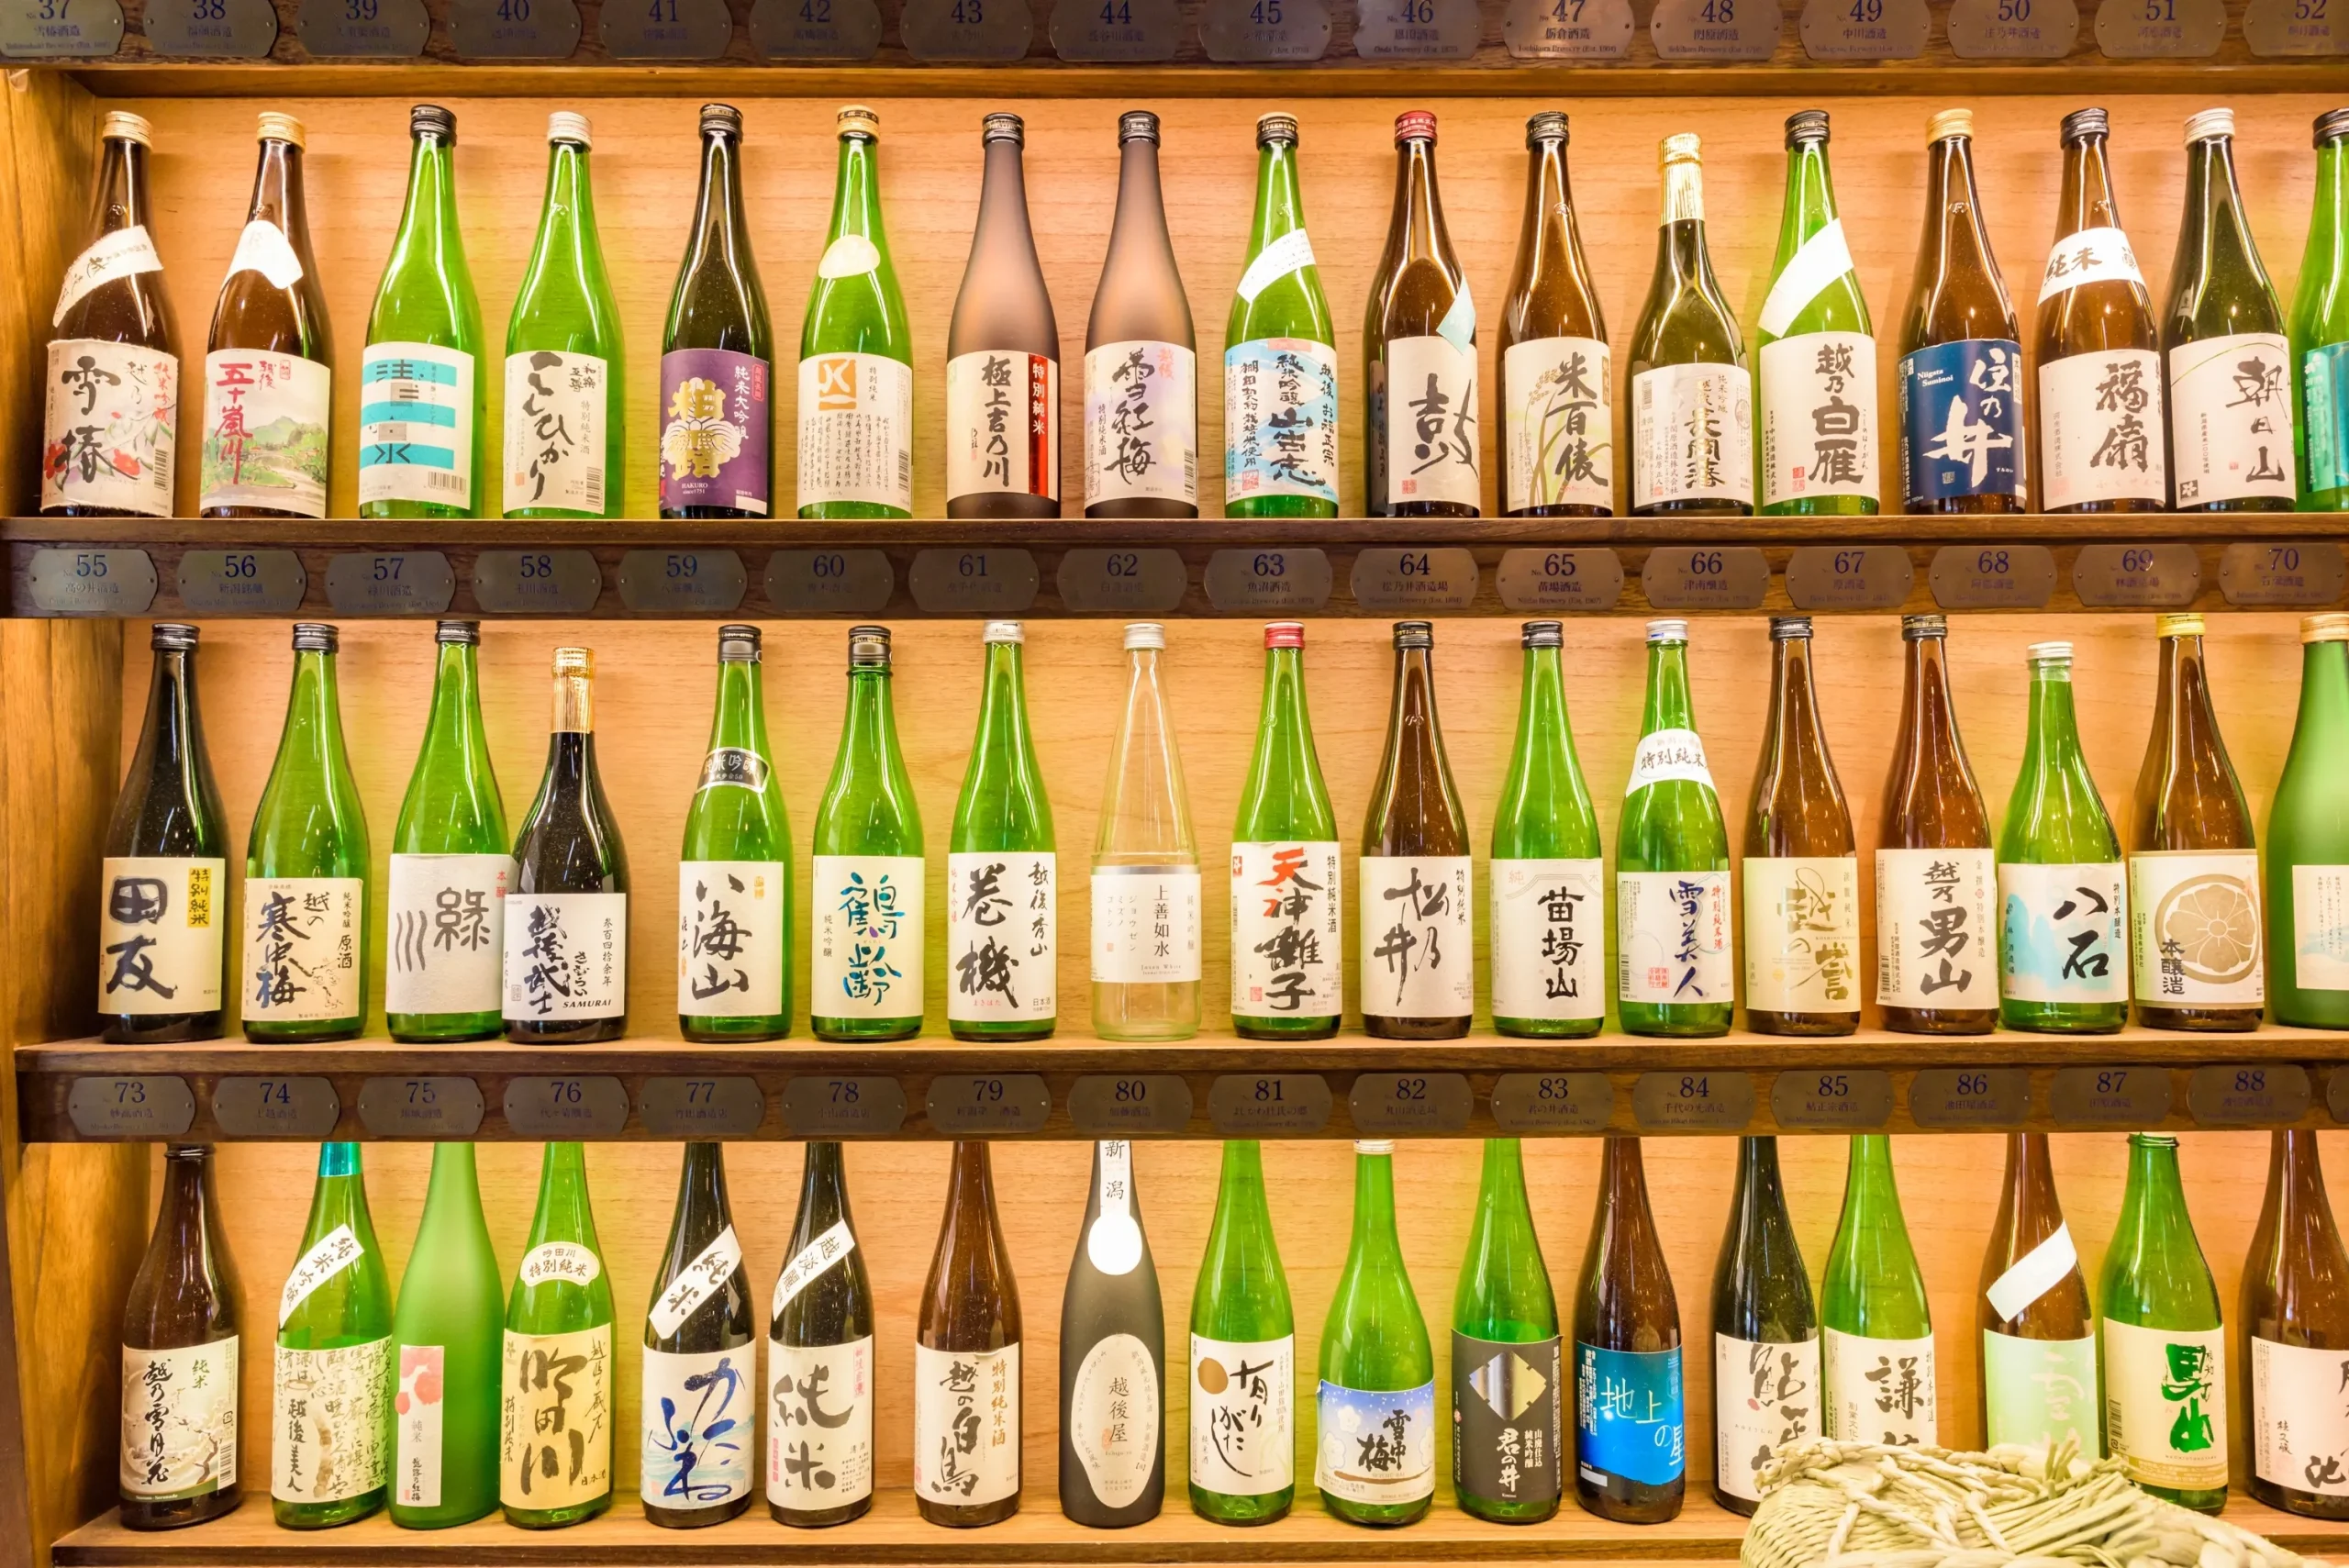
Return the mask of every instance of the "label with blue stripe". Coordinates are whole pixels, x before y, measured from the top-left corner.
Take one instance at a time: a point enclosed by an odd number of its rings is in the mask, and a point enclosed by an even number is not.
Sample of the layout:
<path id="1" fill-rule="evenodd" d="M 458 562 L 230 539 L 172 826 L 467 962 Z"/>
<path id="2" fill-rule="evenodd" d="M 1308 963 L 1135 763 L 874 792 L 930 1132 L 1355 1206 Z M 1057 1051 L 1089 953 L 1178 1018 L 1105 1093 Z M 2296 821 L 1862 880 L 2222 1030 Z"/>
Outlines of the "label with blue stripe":
<path id="1" fill-rule="evenodd" d="M 359 492 L 360 502 L 401 501 L 438 504 L 471 510 L 473 503 L 473 443 L 475 369 L 473 355 L 443 346 L 395 341 L 368 344 L 362 356 Z"/>

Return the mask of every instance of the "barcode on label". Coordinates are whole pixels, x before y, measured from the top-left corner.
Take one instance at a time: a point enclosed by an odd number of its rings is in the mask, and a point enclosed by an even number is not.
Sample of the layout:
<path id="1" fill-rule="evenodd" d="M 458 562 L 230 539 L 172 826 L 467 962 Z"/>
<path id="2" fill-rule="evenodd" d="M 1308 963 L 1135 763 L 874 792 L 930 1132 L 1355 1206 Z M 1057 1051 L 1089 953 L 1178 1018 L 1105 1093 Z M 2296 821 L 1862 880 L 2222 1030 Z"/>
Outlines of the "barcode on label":
<path id="1" fill-rule="evenodd" d="M 897 484 L 902 488 L 909 488 L 912 484 L 912 456 L 909 450 L 901 449 L 897 454 Z"/>
<path id="2" fill-rule="evenodd" d="M 461 495 L 466 488 L 463 479 L 451 471 L 431 470 L 425 473 L 426 486 Z"/>

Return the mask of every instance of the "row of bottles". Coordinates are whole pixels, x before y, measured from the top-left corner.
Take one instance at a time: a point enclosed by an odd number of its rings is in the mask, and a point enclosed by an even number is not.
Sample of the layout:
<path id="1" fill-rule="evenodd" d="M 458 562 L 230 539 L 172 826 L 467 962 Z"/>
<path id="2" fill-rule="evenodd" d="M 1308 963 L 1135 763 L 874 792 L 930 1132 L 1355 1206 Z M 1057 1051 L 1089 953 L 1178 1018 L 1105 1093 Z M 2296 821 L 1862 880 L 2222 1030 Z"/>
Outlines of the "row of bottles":
<path id="1" fill-rule="evenodd" d="M 369 1215 L 357 1144 L 325 1145 L 303 1248 L 281 1295 L 273 1383 L 271 1497 L 280 1525 L 320 1529 L 388 1508 L 395 1524 L 434 1529 L 503 1511 L 524 1529 L 575 1524 L 610 1504 L 615 1306 L 587 1195 L 582 1145 L 548 1145 L 536 1218 L 507 1295 L 484 1223 L 471 1144 L 437 1147 L 426 1211 L 395 1306 Z M 2162 1497 L 2215 1513 L 2228 1495 L 2227 1358 L 2245 1358 L 2254 1496 L 2296 1513 L 2349 1518 L 2348 1428 L 2334 1380 L 2349 1339 L 2349 1273 L 2309 1131 L 2275 1132 L 2266 1198 L 2244 1272 L 2234 1348 L 2185 1203 L 2173 1137 L 2133 1135 L 2122 1207 L 2093 1307 L 2039 1134 L 2013 1133 L 1976 1307 L 1984 1440 L 2125 1460 L 2132 1479 Z M 1557 1511 L 1570 1465 L 1577 1501 L 1603 1518 L 1655 1523 L 1680 1511 L 1687 1468 L 1680 1313 L 1648 1200 L 1638 1139 L 1609 1136 L 1577 1292 L 1563 1321 L 1538 1243 L 1517 1140 L 1490 1139 L 1452 1315 L 1452 1477 L 1463 1510 L 1501 1523 L 1536 1522 Z M 686 1144 L 674 1220 L 642 1324 L 640 1498 L 653 1523 L 685 1529 L 724 1521 L 750 1506 L 763 1407 L 766 1496 L 775 1519 L 806 1528 L 847 1522 L 870 1508 L 874 1487 L 874 1312 L 836 1142 L 808 1144 L 797 1215 L 766 1318 L 766 1379 L 718 1143 Z M 1716 1498 L 1752 1514 L 1775 1458 L 1808 1437 L 1937 1444 L 1935 1329 L 1881 1134 L 1853 1138 L 1842 1214 L 1816 1293 L 1787 1216 L 1775 1138 L 1744 1138 L 1711 1297 Z M 125 1317 L 121 1490 L 126 1524 L 157 1529 L 214 1518 L 237 1505 L 238 1293 L 202 1145 L 168 1151 L 164 1202 Z M 913 1362 L 913 1487 L 922 1518 L 950 1527 L 993 1524 L 1020 1507 L 1022 1314 L 984 1142 L 954 1144 L 947 1206 L 920 1305 Z M 1127 1141 L 1099 1141 L 1062 1308 L 1059 1498 L 1071 1519 L 1102 1529 L 1142 1523 L 1163 1507 L 1167 1390 L 1163 1311 Z M 1438 1448 L 1433 1350 L 1398 1243 L 1391 1143 L 1357 1141 L 1353 1240 L 1320 1338 L 1313 1480 L 1329 1512 L 1361 1525 L 1407 1525 L 1431 1507 Z M 1202 1518 L 1241 1526 L 1282 1518 L 1296 1497 L 1295 1325 L 1255 1142 L 1225 1143 L 1219 1195 L 1192 1302 L 1187 1373 L 1189 1496 Z"/>
<path id="2" fill-rule="evenodd" d="M 2035 427 L 2029 422 L 2020 322 L 1991 251 L 1975 179 L 1971 110 L 1932 117 L 1925 226 L 1899 349 L 1891 437 L 1880 432 L 1875 331 L 1828 175 L 1828 114 L 1806 109 L 1787 120 L 1787 177 L 1776 259 L 1751 344 L 1709 264 L 1696 135 L 1665 138 L 1656 270 L 1628 351 L 1629 508 L 1633 515 L 1874 515 L 1886 472 L 1910 513 L 2025 511 L 2030 430 L 2040 450 L 2039 505 L 2048 512 L 2339 509 L 2349 503 L 2349 109 L 2317 118 L 2318 206 L 2288 319 L 2255 248 L 2234 174 L 2232 110 L 2209 109 L 2188 120 L 2186 208 L 2165 312 L 2157 316 L 2118 214 L 2102 108 L 2066 116 L 2062 213 L 2037 299 Z M 594 217 L 586 117 L 553 113 L 545 212 L 506 334 L 502 456 L 489 484 L 483 327 L 455 215 L 452 113 L 417 106 L 407 204 L 366 329 L 360 413 L 361 514 L 383 517 L 620 517 L 629 457 L 622 333 Z M 64 279 L 47 356 L 41 508 L 55 515 L 171 515 L 179 393 L 172 319 L 150 235 L 147 123 L 108 114 L 92 240 Z M 334 354 L 302 201 L 300 122 L 266 112 L 253 201 L 207 335 L 200 411 L 203 517 L 323 517 Z M 1365 309 L 1365 491 L 1373 516 L 1476 517 L 1481 507 L 1477 312 L 1437 194 L 1433 114 L 1399 116 L 1394 214 Z M 704 106 L 700 195 L 662 339 L 657 448 L 662 517 L 734 519 L 774 516 L 775 347 L 743 212 L 740 111 Z M 809 518 L 909 517 L 913 488 L 911 331 L 882 226 L 874 113 L 841 110 L 839 182 L 796 368 L 797 516 Z M 1018 115 L 985 116 L 983 195 L 944 361 L 949 517 L 1055 517 L 1061 510 L 1060 335 L 1028 218 Z M 1197 343 L 1159 191 L 1157 117 L 1123 114 L 1117 215 L 1086 328 L 1082 434 L 1086 517 L 1197 517 L 1199 500 Z M 1227 517 L 1334 517 L 1338 511 L 1338 349 L 1298 193 L 1296 118 L 1276 113 L 1259 121 L 1260 172 L 1247 262 L 1227 317 L 1223 455 Z M 1512 516 L 1611 516 L 1619 429 L 1605 322 L 1574 220 L 1564 113 L 1533 116 L 1524 220 L 1498 343 L 1502 510 Z"/>

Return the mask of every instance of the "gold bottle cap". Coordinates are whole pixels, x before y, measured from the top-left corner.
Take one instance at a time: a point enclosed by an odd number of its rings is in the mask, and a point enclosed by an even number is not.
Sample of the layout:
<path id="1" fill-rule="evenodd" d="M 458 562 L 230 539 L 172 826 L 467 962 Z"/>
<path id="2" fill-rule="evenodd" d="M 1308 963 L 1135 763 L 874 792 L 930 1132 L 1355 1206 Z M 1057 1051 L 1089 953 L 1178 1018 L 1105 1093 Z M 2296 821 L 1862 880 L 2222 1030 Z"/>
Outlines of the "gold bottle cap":
<path id="1" fill-rule="evenodd" d="M 1971 108 L 1953 108 L 1938 111 L 1928 117 L 1927 139 L 1929 144 L 1961 137 L 1971 139 L 1974 133 L 1974 116 Z"/>
<path id="2" fill-rule="evenodd" d="M 151 148 L 151 124 L 144 117 L 126 111 L 109 111 L 101 117 L 100 133 L 102 139 L 126 139 Z"/>
<path id="3" fill-rule="evenodd" d="M 2226 106 L 2201 111 L 2189 117 L 2185 123 L 2184 141 L 2188 148 L 2199 141 L 2223 137 L 2231 139 L 2235 135 L 2234 110 Z"/>
<path id="4" fill-rule="evenodd" d="M 1697 134 L 1683 132 L 1665 137 L 1661 143 L 1660 163 L 1667 166 L 1675 162 L 1693 162 L 1700 161 L 1700 139 Z"/>
<path id="5" fill-rule="evenodd" d="M 879 125 L 877 112 L 863 105 L 848 105 L 841 107 L 836 114 L 836 128 L 840 135 L 856 135 L 877 139 Z"/>
<path id="6" fill-rule="evenodd" d="M 273 111 L 260 113 L 258 126 L 258 139 L 262 140 L 276 140 L 288 143 L 296 148 L 306 147 L 306 130 L 301 121 L 292 115 Z"/>
<path id="7" fill-rule="evenodd" d="M 2299 621 L 2299 637 L 2303 643 L 2336 641 L 2349 641 L 2349 614 L 2328 612 L 2306 617 Z"/>
<path id="8" fill-rule="evenodd" d="M 550 114 L 547 136 L 550 143 L 565 142 L 575 143 L 583 148 L 592 149 L 592 130 L 587 116 L 574 111 L 557 111 Z"/>
<path id="9" fill-rule="evenodd" d="M 2160 613 L 2156 617 L 2156 635 L 2158 639 L 2168 639 L 2203 636 L 2205 631 L 2205 617 L 2199 612 Z"/>
<path id="10" fill-rule="evenodd" d="M 558 647 L 552 653 L 552 674 L 558 678 L 564 677 L 593 678 L 593 654 L 591 650 L 584 647 Z"/>

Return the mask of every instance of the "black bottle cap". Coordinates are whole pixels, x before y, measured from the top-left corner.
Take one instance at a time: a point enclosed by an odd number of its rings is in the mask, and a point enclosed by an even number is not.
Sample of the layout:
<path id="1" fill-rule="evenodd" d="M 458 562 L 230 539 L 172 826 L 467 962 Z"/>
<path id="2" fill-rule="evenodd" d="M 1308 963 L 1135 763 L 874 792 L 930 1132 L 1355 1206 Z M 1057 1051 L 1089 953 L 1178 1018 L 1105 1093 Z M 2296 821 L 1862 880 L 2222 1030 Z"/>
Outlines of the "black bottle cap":
<path id="1" fill-rule="evenodd" d="M 1812 619 L 1807 616 L 1770 617 L 1769 634 L 1771 641 L 1807 640 L 1812 636 Z"/>
<path id="2" fill-rule="evenodd" d="M 437 622 L 435 641 L 439 646 L 478 646 L 480 639 L 479 621 L 465 619 L 443 619 Z"/>
<path id="3" fill-rule="evenodd" d="M 1294 147 L 1298 141 L 1298 123 L 1294 116 L 1285 113 L 1270 113 L 1261 116 L 1257 123 L 1256 144 L 1261 149 L 1274 141 Z"/>
<path id="4" fill-rule="evenodd" d="M 2060 123 L 2060 145 L 2068 146 L 2076 144 L 2092 136 L 2108 136 L 2110 131 L 2109 114 L 2103 107 L 2088 107 L 2068 113 Z"/>
<path id="5" fill-rule="evenodd" d="M 1024 123 L 1019 116 L 1006 112 L 993 112 L 983 117 L 983 145 L 1001 141 L 1009 141 L 1016 145 L 1024 145 Z"/>
<path id="6" fill-rule="evenodd" d="M 1528 650 L 1562 648 L 1563 643 L 1563 622 L 1555 620 L 1530 620 L 1521 625 L 1521 647 Z"/>
<path id="7" fill-rule="evenodd" d="M 339 649 L 339 628 L 328 623 L 296 622 L 292 628 L 292 646 L 297 651 L 320 651 L 333 653 Z"/>
<path id="8" fill-rule="evenodd" d="M 2349 136 L 2349 106 L 2327 111 L 2318 116 L 2313 122 L 2313 138 L 2315 145 L 2320 148 L 2327 141 Z"/>
<path id="9" fill-rule="evenodd" d="M 1529 117 L 1526 127 L 1526 142 L 1530 149 L 1551 139 L 1564 145 L 1569 139 L 1568 118 L 1563 111 L 1542 111 Z"/>
<path id="10" fill-rule="evenodd" d="M 1827 143 L 1830 139 L 1828 112 L 1818 109 L 1805 109 L 1789 116 L 1785 123 L 1785 145 L 1789 149 L 1805 142 Z"/>
<path id="11" fill-rule="evenodd" d="M 851 668 L 888 668 L 890 662 L 890 632 L 887 628 L 875 625 L 862 625 L 850 628 L 849 635 Z"/>
<path id="12" fill-rule="evenodd" d="M 762 635 L 757 627 L 745 624 L 727 624 L 720 627 L 718 655 L 721 662 L 756 662 L 760 660 Z"/>
<path id="13" fill-rule="evenodd" d="M 196 647 L 200 629 L 193 624 L 167 622 L 158 622 L 151 628 L 150 649 L 155 651 L 191 651 Z"/>
<path id="14" fill-rule="evenodd" d="M 1398 651 L 1409 649 L 1431 649 L 1432 642 L 1432 623 L 1425 620 L 1406 620 L 1393 623 L 1393 646 Z"/>
<path id="15" fill-rule="evenodd" d="M 452 146 L 456 139 L 456 118 L 452 111 L 440 106 L 426 104 L 415 106 L 411 111 L 411 135 L 429 134 Z"/>
<path id="16" fill-rule="evenodd" d="M 723 131 L 740 140 L 742 133 L 743 120 L 740 110 L 730 105 L 714 103 L 702 106 L 699 117 L 699 128 L 702 133 L 707 134 L 714 130 Z"/>
<path id="17" fill-rule="evenodd" d="M 1161 140 L 1160 122 L 1156 114 L 1148 111 L 1131 110 L 1120 114 L 1119 124 L 1119 139 L 1121 145 L 1130 140 L 1143 139 L 1155 144 Z"/>

